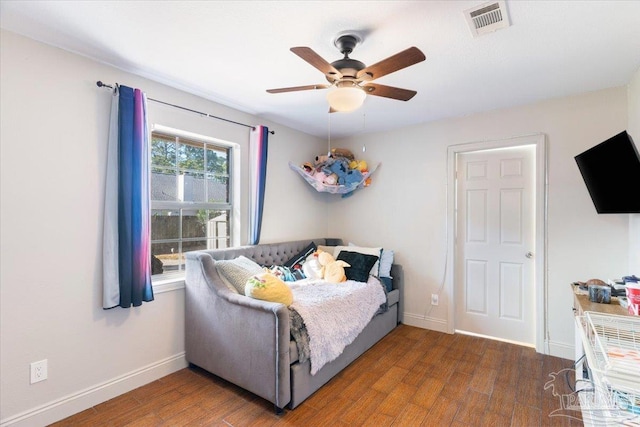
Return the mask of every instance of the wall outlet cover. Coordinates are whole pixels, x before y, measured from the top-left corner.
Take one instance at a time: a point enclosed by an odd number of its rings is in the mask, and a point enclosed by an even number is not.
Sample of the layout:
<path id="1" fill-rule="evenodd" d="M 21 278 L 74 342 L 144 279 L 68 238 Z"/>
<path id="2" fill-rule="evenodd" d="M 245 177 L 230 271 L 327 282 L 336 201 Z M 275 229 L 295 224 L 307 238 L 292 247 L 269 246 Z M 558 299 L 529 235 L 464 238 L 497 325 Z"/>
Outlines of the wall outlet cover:
<path id="1" fill-rule="evenodd" d="M 42 381 L 46 380 L 48 376 L 48 361 L 49 360 L 45 359 L 40 361 L 34 362 L 30 364 L 30 383 L 33 384 Z"/>

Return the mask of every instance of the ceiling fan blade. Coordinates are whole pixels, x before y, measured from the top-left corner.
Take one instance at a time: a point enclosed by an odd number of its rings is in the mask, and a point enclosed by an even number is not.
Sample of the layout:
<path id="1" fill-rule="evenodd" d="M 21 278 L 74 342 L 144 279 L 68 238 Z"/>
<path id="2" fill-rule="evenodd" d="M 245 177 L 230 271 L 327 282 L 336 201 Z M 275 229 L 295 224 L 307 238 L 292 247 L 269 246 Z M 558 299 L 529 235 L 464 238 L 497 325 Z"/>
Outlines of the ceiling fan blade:
<path id="1" fill-rule="evenodd" d="M 342 78 L 342 74 L 334 67 L 309 47 L 292 47 L 290 50 L 304 60 L 319 70 L 324 74 L 333 78 L 338 79 Z"/>
<path id="2" fill-rule="evenodd" d="M 427 58 L 425 56 L 417 47 L 412 47 L 407 49 L 359 71 L 357 75 L 357 79 L 368 81 L 379 78 L 383 76 L 423 61 Z"/>
<path id="3" fill-rule="evenodd" d="M 270 89 L 266 91 L 269 93 L 278 93 L 309 90 L 325 89 L 330 87 L 332 85 L 324 84 L 317 84 L 315 85 L 311 85 L 292 87 L 274 89 Z"/>
<path id="4" fill-rule="evenodd" d="M 362 87 L 368 95 L 372 95 L 384 97 L 398 100 L 407 101 L 414 97 L 417 93 L 416 91 L 399 88 L 372 83 L 368 83 L 362 86 Z"/>

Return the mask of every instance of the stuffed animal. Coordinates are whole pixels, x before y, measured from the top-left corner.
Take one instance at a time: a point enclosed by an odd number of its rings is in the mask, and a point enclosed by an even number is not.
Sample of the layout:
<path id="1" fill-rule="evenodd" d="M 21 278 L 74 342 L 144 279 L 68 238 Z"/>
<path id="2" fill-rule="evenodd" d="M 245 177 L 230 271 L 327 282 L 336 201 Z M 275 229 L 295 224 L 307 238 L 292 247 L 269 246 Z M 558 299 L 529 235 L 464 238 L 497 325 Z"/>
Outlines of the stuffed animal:
<path id="1" fill-rule="evenodd" d="M 293 301 L 293 294 L 291 290 L 281 279 L 270 273 L 263 273 L 250 277 L 245 284 L 245 295 L 252 298 L 268 301 L 281 303 L 289 306 Z"/>
<path id="2" fill-rule="evenodd" d="M 338 183 L 338 178 L 337 174 L 333 173 L 325 177 L 324 182 L 325 184 L 330 185 L 337 185 Z"/>
<path id="3" fill-rule="evenodd" d="M 363 177 L 362 173 L 358 170 L 354 169 L 353 170 L 349 170 L 344 177 L 344 185 L 348 185 L 347 186 L 359 183 L 362 181 Z"/>
<path id="4" fill-rule="evenodd" d="M 315 173 L 315 169 L 311 163 L 309 162 L 305 162 L 301 167 L 305 172 L 311 175 L 312 175 Z"/>
<path id="5" fill-rule="evenodd" d="M 348 149 L 344 148 L 332 148 L 331 151 L 331 156 L 335 158 L 339 158 L 340 157 L 345 158 L 351 161 L 355 159 L 355 157 L 353 153 Z"/>
<path id="6" fill-rule="evenodd" d="M 353 154 L 347 149 L 336 148 L 331 150 L 331 156 L 322 155 L 316 156 L 314 164 L 306 163 L 302 165 L 302 168 L 317 181 L 326 185 L 335 185 L 352 186 L 363 181 L 368 170 L 368 166 L 366 160 L 356 160 L 348 155 Z M 368 179 L 364 186 L 369 186 L 371 181 Z"/>
<path id="7" fill-rule="evenodd" d="M 327 155 L 319 155 L 315 157 L 315 165 L 320 165 L 318 164 L 325 163 L 329 158 L 329 156 Z"/>
<path id="8" fill-rule="evenodd" d="M 313 174 L 312 175 L 315 180 L 322 184 L 331 185 L 336 185 L 337 183 L 337 175 L 333 174 L 328 175 L 321 171 L 318 171 Z"/>
<path id="9" fill-rule="evenodd" d="M 349 167 L 351 169 L 357 170 L 361 172 L 361 173 L 365 173 L 368 169 L 367 161 L 363 160 L 354 160 L 350 162 Z"/>
<path id="10" fill-rule="evenodd" d="M 310 279 L 322 279 L 322 268 L 318 260 L 318 256 L 317 251 L 307 258 L 302 266 L 302 270 L 306 277 Z"/>
<path id="11" fill-rule="evenodd" d="M 326 281 L 333 283 L 338 283 L 346 281 L 346 277 L 344 267 L 349 267 L 351 265 L 341 260 L 337 262 L 332 255 L 325 251 L 317 250 L 318 258 L 318 262 L 321 267 L 321 278 Z"/>
<path id="12" fill-rule="evenodd" d="M 324 167 L 323 170 L 327 175 L 333 174 L 337 174 L 337 185 L 344 185 L 347 172 L 348 172 L 348 161 L 341 159 L 334 159 L 334 162 L 327 162 L 327 166 Z"/>

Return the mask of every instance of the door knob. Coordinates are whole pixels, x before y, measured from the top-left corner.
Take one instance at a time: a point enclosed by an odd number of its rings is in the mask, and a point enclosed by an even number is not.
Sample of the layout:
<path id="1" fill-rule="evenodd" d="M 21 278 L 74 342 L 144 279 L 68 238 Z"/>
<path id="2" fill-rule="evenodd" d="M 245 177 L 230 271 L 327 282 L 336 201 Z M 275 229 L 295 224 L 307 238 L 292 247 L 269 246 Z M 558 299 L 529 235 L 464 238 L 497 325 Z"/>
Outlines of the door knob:
<path id="1" fill-rule="evenodd" d="M 529 251 L 530 252 L 528 252 L 524 255 L 528 258 L 532 258 L 533 257 L 533 253 Z"/>

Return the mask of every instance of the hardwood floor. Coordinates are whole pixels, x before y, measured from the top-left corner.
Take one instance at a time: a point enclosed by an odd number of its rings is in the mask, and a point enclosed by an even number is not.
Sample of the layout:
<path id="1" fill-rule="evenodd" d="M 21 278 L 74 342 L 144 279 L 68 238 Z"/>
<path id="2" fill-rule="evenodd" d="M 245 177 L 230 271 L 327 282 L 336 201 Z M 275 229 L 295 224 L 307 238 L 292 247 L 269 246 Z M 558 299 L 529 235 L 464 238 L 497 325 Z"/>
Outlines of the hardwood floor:
<path id="1" fill-rule="evenodd" d="M 579 426 L 582 422 L 566 416 L 549 416 L 551 412 L 561 410 L 560 395 L 571 393 L 562 374 L 554 383 L 556 395 L 544 388 L 550 374 L 572 366 L 572 361 L 538 354 L 532 349 L 490 340 L 462 335 L 452 335 L 401 325 L 294 410 L 287 410 L 280 417 L 274 414 L 272 404 L 198 368 L 184 369 L 54 424 L 54 426 L 423 426 Z M 569 416 L 580 417 L 579 411 L 565 412 Z"/>

